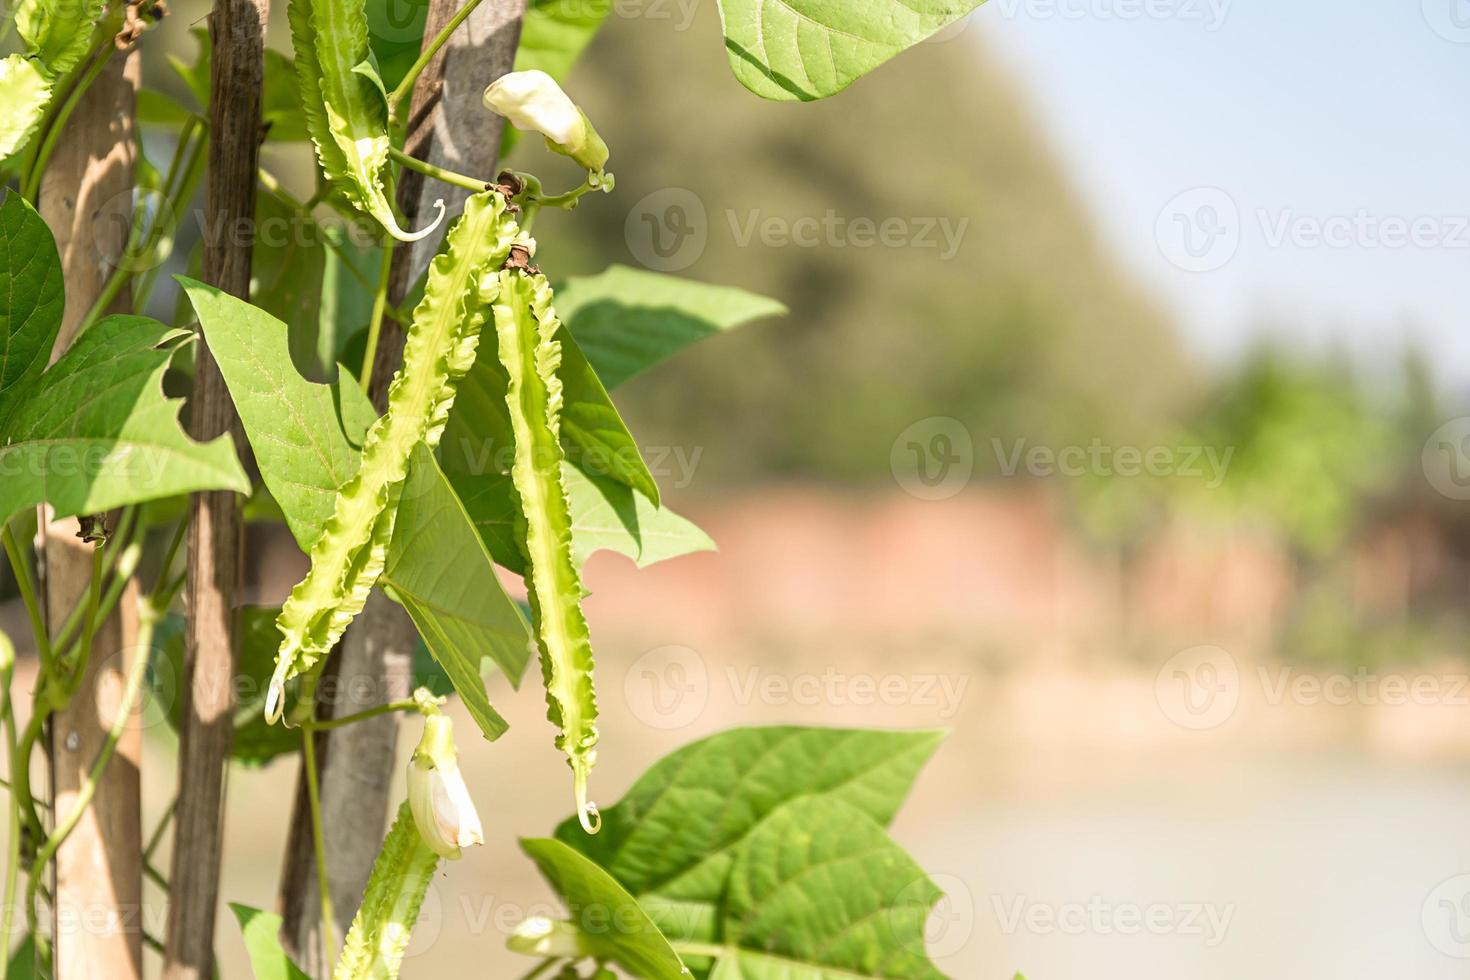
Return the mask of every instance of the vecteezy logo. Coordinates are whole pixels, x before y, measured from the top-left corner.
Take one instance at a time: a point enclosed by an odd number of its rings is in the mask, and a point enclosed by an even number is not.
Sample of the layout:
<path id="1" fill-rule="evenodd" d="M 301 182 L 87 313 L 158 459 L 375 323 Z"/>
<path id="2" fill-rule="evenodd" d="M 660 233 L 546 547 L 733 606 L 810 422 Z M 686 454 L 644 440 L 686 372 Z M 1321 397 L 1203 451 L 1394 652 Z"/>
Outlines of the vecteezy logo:
<path id="1" fill-rule="evenodd" d="M 931 417 L 915 423 L 904 430 L 893 443 L 890 455 L 891 470 L 900 487 L 915 497 L 925 500 L 941 500 L 955 496 L 967 485 L 973 472 L 974 460 L 973 440 L 967 428 L 957 419 L 946 417 Z"/>
<path id="2" fill-rule="evenodd" d="M 972 937 L 976 922 L 976 907 L 973 894 L 964 880 L 952 874 L 938 873 L 917 878 L 902 889 L 889 904 L 891 910 L 889 923 L 896 941 L 917 953 L 923 953 L 937 959 L 953 956 L 963 950 Z M 914 934 L 909 916 L 914 905 L 922 905 L 931 901 L 935 902 L 919 936 Z M 940 893 L 936 901 L 933 896 L 935 887 Z"/>
<path id="3" fill-rule="evenodd" d="M 1445 955 L 1459 959 L 1470 959 L 1470 874 L 1459 874 L 1443 881 L 1428 894 L 1421 908 L 1421 925 L 1426 937 L 1434 948 Z"/>
<path id="4" fill-rule="evenodd" d="M 697 652 L 685 646 L 671 645 L 650 650 L 631 665 L 624 679 L 625 699 L 633 715 L 652 728 L 670 730 L 686 727 L 701 716 L 708 702 L 710 685 L 707 667 Z"/>
<path id="5" fill-rule="evenodd" d="M 369 32 L 378 39 L 390 42 L 402 42 L 422 37 L 428 6 L 427 0 L 384 0 L 367 4 Z"/>
<path id="6" fill-rule="evenodd" d="M 706 209 L 702 200 L 691 191 L 681 188 L 666 188 L 645 196 L 630 211 L 625 223 L 625 239 L 632 254 L 646 268 L 661 272 L 676 272 L 686 269 L 699 260 L 708 242 L 709 227 Z"/>
<path id="7" fill-rule="evenodd" d="M 1229 194 L 1219 188 L 1200 187 L 1179 194 L 1166 204 L 1156 222 L 1156 239 L 1162 253 L 1169 262 L 1179 268 L 1191 272 L 1208 272 L 1220 269 L 1234 257 L 1240 244 L 1241 224 L 1239 209 Z"/>
<path id="8" fill-rule="evenodd" d="M 1216 646 L 1198 646 L 1176 653 L 1162 666 L 1156 676 L 1155 688 L 1156 700 L 1163 714 L 1178 726 L 1193 730 L 1203 730 L 1220 726 L 1232 716 L 1238 703 L 1240 691 L 1240 677 L 1236 660 L 1226 651 Z"/>
<path id="9" fill-rule="evenodd" d="M 1470 0 L 1420 0 L 1425 21 L 1435 33 L 1450 41 L 1463 44 L 1470 43 Z"/>
<path id="10" fill-rule="evenodd" d="M 1470 415 L 1452 420 L 1435 431 L 1426 442 L 1422 450 L 1421 461 L 1425 477 L 1435 490 L 1449 499 L 1461 501 L 1470 500 Z"/>

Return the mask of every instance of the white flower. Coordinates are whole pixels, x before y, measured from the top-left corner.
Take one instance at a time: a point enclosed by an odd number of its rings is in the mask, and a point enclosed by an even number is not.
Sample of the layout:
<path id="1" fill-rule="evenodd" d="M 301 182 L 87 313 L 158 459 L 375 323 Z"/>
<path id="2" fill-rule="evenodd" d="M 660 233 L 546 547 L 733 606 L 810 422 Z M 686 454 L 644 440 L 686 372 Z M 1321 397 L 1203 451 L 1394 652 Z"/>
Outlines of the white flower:
<path id="1" fill-rule="evenodd" d="M 451 859 L 459 859 L 463 847 L 481 844 L 484 840 L 482 824 L 458 767 L 450 720 L 442 715 L 431 715 L 425 719 L 424 734 L 409 763 L 408 776 L 408 793 L 410 809 L 419 834 L 435 853 Z"/>
<path id="2" fill-rule="evenodd" d="M 508 939 L 507 945 L 509 949 L 520 954 L 548 958 L 579 959 L 590 954 L 590 950 L 582 941 L 582 935 L 574 924 L 538 916 L 525 919 Z"/>
<path id="3" fill-rule="evenodd" d="M 539 69 L 506 74 L 491 84 L 485 92 L 484 100 L 487 107 L 504 116 L 519 129 L 538 132 L 557 143 L 568 146 L 578 143 L 584 137 L 585 125 L 581 112 L 551 76 Z"/>
<path id="4" fill-rule="evenodd" d="M 582 111 L 567 95 L 551 76 L 539 69 L 509 73 L 496 80 L 485 90 L 484 103 L 489 109 L 505 117 L 518 129 L 543 135 L 551 147 L 573 158 L 591 171 L 602 171 L 608 159 L 608 149 Z"/>

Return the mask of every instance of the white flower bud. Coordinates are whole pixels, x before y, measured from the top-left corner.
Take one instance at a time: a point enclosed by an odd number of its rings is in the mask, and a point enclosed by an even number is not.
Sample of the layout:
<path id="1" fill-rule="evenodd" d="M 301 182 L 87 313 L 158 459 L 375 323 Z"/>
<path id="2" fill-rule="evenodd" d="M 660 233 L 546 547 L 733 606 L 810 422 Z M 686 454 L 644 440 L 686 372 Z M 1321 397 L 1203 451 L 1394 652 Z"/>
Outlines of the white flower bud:
<path id="1" fill-rule="evenodd" d="M 484 102 L 487 107 L 506 118 L 518 129 L 543 135 L 552 149 L 571 157 L 590 171 L 603 171 L 609 156 L 608 149 L 583 112 L 567 95 L 552 76 L 538 69 L 506 74 L 491 84 L 485 91 Z"/>
<path id="2" fill-rule="evenodd" d="M 418 831 L 431 850 L 446 858 L 459 859 L 463 847 L 481 844 L 484 840 L 481 822 L 458 767 L 450 719 L 441 715 L 431 715 L 425 719 L 424 734 L 410 761 L 408 771 L 408 795 L 411 812 Z"/>
<path id="3" fill-rule="evenodd" d="M 539 916 L 526 918 L 508 939 L 507 946 L 511 951 L 526 955 L 548 958 L 579 959 L 592 954 L 592 949 L 584 942 L 582 933 L 571 923 Z"/>

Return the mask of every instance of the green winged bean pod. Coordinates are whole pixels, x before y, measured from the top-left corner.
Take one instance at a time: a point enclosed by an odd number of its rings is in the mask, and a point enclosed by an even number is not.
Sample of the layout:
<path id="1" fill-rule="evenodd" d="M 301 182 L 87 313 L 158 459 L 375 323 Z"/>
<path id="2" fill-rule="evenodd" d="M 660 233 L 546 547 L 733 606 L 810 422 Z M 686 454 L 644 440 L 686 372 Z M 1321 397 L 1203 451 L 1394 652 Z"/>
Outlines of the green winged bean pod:
<path id="1" fill-rule="evenodd" d="M 369 45 L 366 6 L 358 0 L 290 0 L 287 13 L 293 41 L 297 79 L 302 98 L 304 119 L 325 177 L 357 208 L 372 216 L 396 239 L 413 242 L 433 232 L 445 215 L 441 201 L 437 218 L 426 228 L 410 234 L 399 227 L 389 199 L 388 167 L 391 145 L 387 96 Z"/>
<path id="2" fill-rule="evenodd" d="M 407 802 L 401 806 L 381 849 L 333 973 L 333 980 L 391 980 L 399 975 L 412 932 L 440 857 L 425 843 L 415 825 Z"/>
<path id="3" fill-rule="evenodd" d="M 265 706 L 267 720 L 280 718 L 285 682 L 317 665 L 360 611 L 384 567 L 398 500 L 413 449 L 420 442 L 436 447 L 452 406 L 458 381 L 472 367 L 485 317 L 485 284 L 498 284 L 495 274 L 516 244 L 532 252 L 534 244 L 518 227 L 499 192 L 487 191 L 468 198 L 463 215 L 449 231 L 445 247 L 431 262 L 423 299 L 415 310 L 405 342 L 402 366 L 390 386 L 386 413 L 373 424 L 364 438 L 359 472 L 338 490 L 334 511 L 311 550 L 310 572 L 293 590 L 277 620 L 283 637 Z"/>
<path id="4" fill-rule="evenodd" d="M 573 772 L 578 815 L 588 833 L 596 833 L 601 823 L 595 807 L 587 802 L 587 780 L 595 761 L 598 736 L 590 632 L 581 605 L 583 590 L 571 547 L 571 515 L 561 470 L 564 453 L 558 438 L 563 386 L 557 374 L 561 356 L 551 286 L 542 275 L 504 269 L 493 308 L 500 358 L 509 378 L 506 398 L 515 442 L 512 481 L 521 504 L 517 529 L 527 563 L 526 578 L 548 701 L 548 718 L 560 729 L 556 744 L 566 755 Z"/>

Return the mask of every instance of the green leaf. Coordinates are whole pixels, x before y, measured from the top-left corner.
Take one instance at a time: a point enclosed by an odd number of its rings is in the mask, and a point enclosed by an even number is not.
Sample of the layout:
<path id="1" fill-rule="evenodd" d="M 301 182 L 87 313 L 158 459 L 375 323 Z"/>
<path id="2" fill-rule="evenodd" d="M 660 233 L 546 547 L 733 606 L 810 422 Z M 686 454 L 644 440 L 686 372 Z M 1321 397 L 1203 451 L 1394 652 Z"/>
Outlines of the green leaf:
<path id="1" fill-rule="evenodd" d="M 325 239 L 333 244 L 326 249 L 315 341 L 315 360 L 321 369 L 333 367 L 339 362 L 350 366 L 360 373 L 361 351 L 353 358 L 348 356 L 349 341 L 360 336 L 365 346 L 367 326 L 371 318 L 375 286 L 381 263 L 381 250 L 377 247 L 356 244 L 354 233 L 341 227 L 322 228 Z"/>
<path id="2" fill-rule="evenodd" d="M 663 935 L 634 898 L 603 870 L 563 842 L 552 839 L 523 839 L 520 845 L 567 904 L 583 947 L 598 960 L 616 963 L 634 976 L 648 980 L 683 980 L 687 975 L 677 954 Z"/>
<path id="3" fill-rule="evenodd" d="M 0 100 L 6 109 L 0 116 L 0 161 L 10 158 L 25 146 L 41 119 L 52 95 L 52 82 L 38 63 L 19 54 L 11 54 L 0 60 Z"/>
<path id="4" fill-rule="evenodd" d="M 39 61 L 52 76 L 60 76 L 77 66 L 91 48 L 94 28 L 102 16 L 106 5 L 98 0 L 21 0 L 16 5 L 14 14 L 17 31 L 25 43 L 28 54 Z"/>
<path id="5" fill-rule="evenodd" d="M 62 272 L 54 240 L 46 224 L 20 194 L 9 190 L 0 204 L 0 418 L 4 417 L 8 393 L 39 377 L 49 360 L 63 316 L 64 304 Z"/>
<path id="6" fill-rule="evenodd" d="M 0 457 L 0 521 L 45 501 L 61 516 L 101 512 L 127 504 L 199 490 L 222 489 L 248 494 L 251 488 L 228 435 L 202 444 L 188 438 L 178 424 L 179 401 L 164 398 L 161 386 L 163 374 L 186 334 L 143 317 L 113 316 L 89 327 L 57 363 L 27 388 L 26 396 L 6 418 Z"/>
<path id="7" fill-rule="evenodd" d="M 499 274 L 499 290 L 493 306 L 499 358 L 509 377 L 506 399 L 513 430 L 515 457 L 511 472 L 524 523 L 517 528 L 528 568 L 526 579 L 540 653 L 550 721 L 559 728 L 556 744 L 566 755 L 573 771 L 578 813 L 585 827 L 595 832 L 596 820 L 587 807 L 587 780 L 595 762 L 598 736 L 590 631 L 581 606 L 583 590 L 573 557 L 571 515 L 562 476 L 563 453 L 558 436 L 562 391 L 558 370 L 562 348 L 555 338 L 560 326 L 551 305 L 551 288 L 545 277 L 506 269 Z"/>
<path id="8" fill-rule="evenodd" d="M 559 81 L 564 80 L 577 59 L 599 30 L 612 8 L 612 0 L 532 0 L 524 15 L 520 42 L 516 52 L 515 71 L 542 70 Z"/>
<path id="9" fill-rule="evenodd" d="M 734 287 L 714 286 L 687 279 L 615 265 L 595 276 L 572 279 L 558 291 L 557 309 L 603 384 L 610 390 L 698 340 L 767 317 L 784 315 L 788 310 L 778 302 Z"/>
<path id="10" fill-rule="evenodd" d="M 267 488 L 279 505 L 296 540 L 305 551 L 311 551 L 334 510 L 338 490 L 358 472 L 362 439 L 377 415 L 362 391 L 350 379 L 343 386 L 309 383 L 292 367 L 287 326 L 261 309 L 203 283 L 180 277 L 180 282 L 199 319 L 207 341 L 236 406 Z"/>
<path id="11" fill-rule="evenodd" d="M 279 938 L 282 922 L 281 916 L 231 902 L 230 907 L 239 922 L 255 980 L 309 980 L 308 976 L 293 963 L 280 945 Z"/>
<path id="12" fill-rule="evenodd" d="M 35 968 L 35 948 L 33 936 L 30 932 L 26 932 L 10 954 L 6 975 L 8 980 L 33 980 L 37 976 Z"/>
<path id="13" fill-rule="evenodd" d="M 410 455 L 420 442 L 436 447 L 454 400 L 457 383 L 473 362 L 488 299 L 481 284 L 497 282 L 491 271 L 500 268 L 515 243 L 527 247 L 528 241 L 505 211 L 505 199 L 496 192 L 487 192 L 469 197 L 462 215 L 448 233 L 444 249 L 431 262 L 425 294 L 416 310 L 404 344 L 403 365 L 389 388 L 387 412 L 373 424 L 365 436 L 359 470 L 337 491 L 333 510 L 311 550 L 311 569 L 292 591 L 282 611 L 283 642 L 273 687 L 277 690 L 300 672 L 314 668 L 361 609 L 386 560 L 398 497 L 407 474 Z"/>
<path id="14" fill-rule="evenodd" d="M 574 819 L 563 822 L 555 835 L 603 867 L 637 898 L 671 938 L 708 942 L 719 940 L 721 904 L 741 845 L 769 814 L 789 801 L 808 796 L 824 805 L 849 804 L 880 825 L 889 824 L 919 771 L 941 742 L 943 733 L 772 727 L 736 729 L 696 742 L 664 758 L 640 778 L 617 805 L 604 812 L 604 830 L 595 838 L 580 834 Z"/>
<path id="15" fill-rule="evenodd" d="M 661 502 L 658 487 L 632 436 L 600 380 L 566 327 L 562 325 L 554 336 L 562 354 L 557 373 L 562 385 L 561 441 L 567 456 L 587 472 L 605 475 L 642 493 L 656 506 Z M 501 362 L 487 349 L 461 383 L 460 397 L 447 427 L 443 455 L 450 473 L 486 473 L 486 461 L 494 461 L 498 451 L 513 449 L 513 435 L 506 399 L 508 377 Z"/>
<path id="16" fill-rule="evenodd" d="M 319 308 L 328 253 L 323 237 L 325 232 L 310 216 L 304 215 L 272 193 L 262 192 L 256 196 L 256 231 L 252 253 L 252 303 L 283 322 L 294 324 L 287 332 L 291 361 L 300 367 L 316 371 L 336 368 L 333 361 L 319 362 L 317 345 Z"/>
<path id="17" fill-rule="evenodd" d="M 595 551 L 611 550 L 630 558 L 641 568 L 687 554 L 716 549 L 713 541 L 697 526 L 666 507 L 655 507 L 646 497 L 609 478 L 589 475 L 570 463 L 563 463 L 562 472 L 571 517 L 574 560 L 580 568 Z M 518 498 L 508 474 L 491 474 L 483 476 L 453 476 L 449 477 L 496 563 L 522 575 L 525 567 L 514 530 L 521 517 Z"/>
<path id="18" fill-rule="evenodd" d="M 387 592 L 409 612 L 431 654 L 443 668 L 487 739 L 495 739 L 507 729 L 505 721 L 489 704 L 480 670 L 481 658 L 486 655 L 518 687 L 529 657 L 529 628 L 518 607 L 505 592 L 483 543 L 473 531 L 468 515 L 428 449 L 422 443 L 415 448 L 404 488 L 382 583 Z"/>
<path id="19" fill-rule="evenodd" d="M 390 200 L 388 109 L 379 73 L 373 65 L 365 4 L 351 0 L 291 0 L 288 9 L 304 123 L 315 147 L 324 176 L 356 207 L 374 218 L 398 240 L 413 241 L 431 232 L 438 224 L 409 235 L 398 226 Z"/>
<path id="20" fill-rule="evenodd" d="M 367 0 L 366 7 L 371 47 L 384 84 L 390 91 L 398 85 L 417 59 L 422 47 L 425 22 L 429 4 L 412 0 Z"/>
<path id="21" fill-rule="evenodd" d="M 267 139 L 278 142 L 301 142 L 309 139 L 300 96 L 296 85 L 293 59 L 278 51 L 268 48 L 264 52 L 262 110 L 262 123 L 267 129 Z"/>
<path id="22" fill-rule="evenodd" d="M 142 89 L 137 92 L 136 113 L 138 122 L 148 125 L 166 126 L 172 128 L 182 126 L 193 114 L 191 110 L 172 97 L 151 89 Z"/>
<path id="23" fill-rule="evenodd" d="M 398 975 L 427 890 L 438 864 L 438 856 L 425 843 L 415 827 L 408 803 L 403 802 L 378 854 L 360 906 L 342 948 L 339 960 L 332 974 L 333 980 L 394 980 Z"/>
<path id="24" fill-rule="evenodd" d="M 197 282 L 183 280 L 245 427 L 265 483 L 302 548 L 310 552 L 334 510 L 337 490 L 356 474 L 360 461 L 359 444 L 375 417 L 371 405 L 350 377 L 333 386 L 310 383 L 294 371 L 287 352 L 286 325 L 251 305 Z M 432 654 L 443 667 L 488 738 L 505 731 L 505 723 L 487 702 L 480 663 L 485 654 L 518 686 L 528 657 L 528 628 L 518 607 L 505 593 L 464 509 L 422 444 L 414 451 L 415 460 L 404 487 L 382 581 L 391 596 L 408 610 Z M 284 638 L 272 627 L 276 650 Z M 271 733 L 283 731 L 276 726 L 264 726 Z"/>
<path id="25" fill-rule="evenodd" d="M 924 932 L 926 918 L 942 894 L 918 866 L 867 813 L 842 800 L 806 796 L 788 802 L 766 816 L 744 840 L 731 871 L 722 914 L 722 943 L 729 949 L 711 975 L 714 980 L 824 980 L 831 977 L 879 980 L 944 980 L 925 953 Z"/>
<path id="26" fill-rule="evenodd" d="M 973 10 L 982 0 L 723 0 L 719 3 L 729 63 L 738 80 L 758 96 L 779 101 L 811 101 L 833 95 L 878 66 Z"/>

